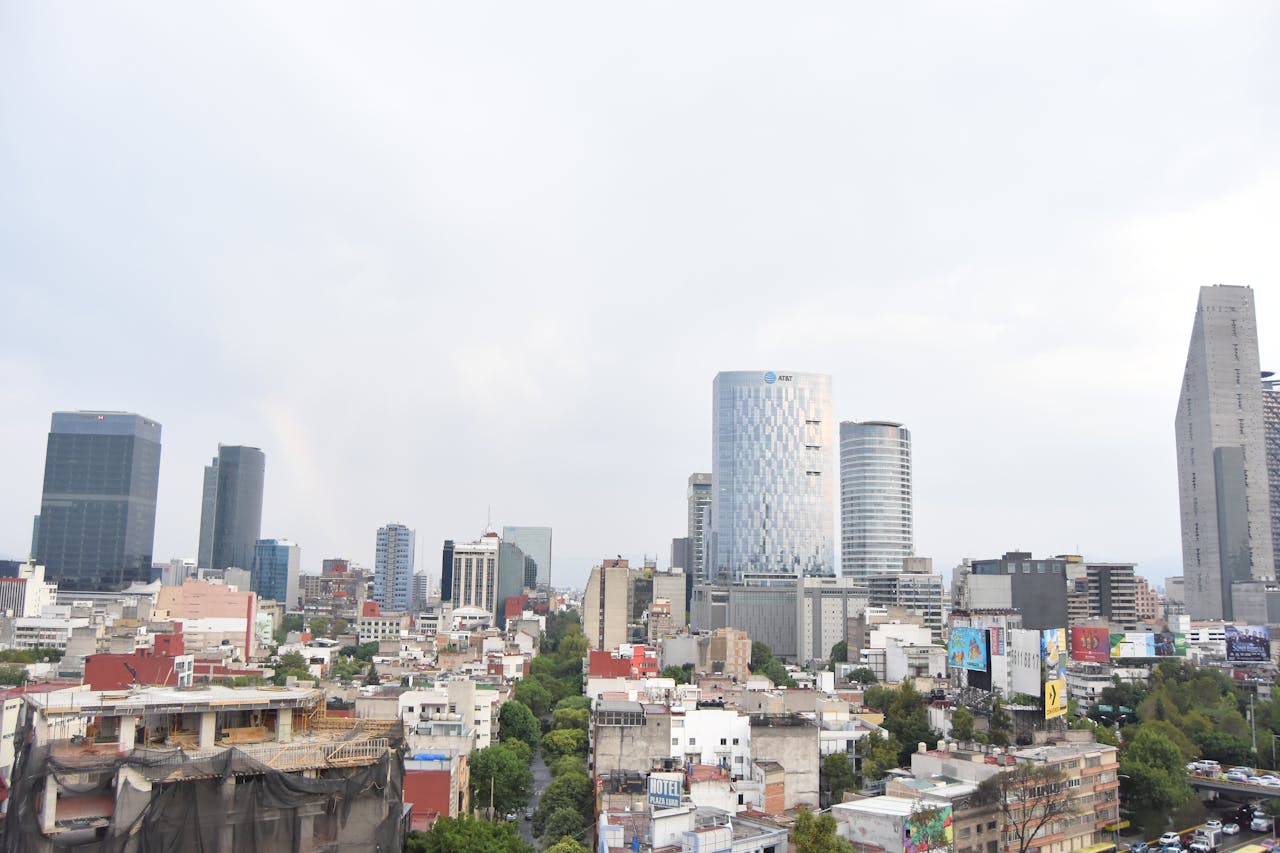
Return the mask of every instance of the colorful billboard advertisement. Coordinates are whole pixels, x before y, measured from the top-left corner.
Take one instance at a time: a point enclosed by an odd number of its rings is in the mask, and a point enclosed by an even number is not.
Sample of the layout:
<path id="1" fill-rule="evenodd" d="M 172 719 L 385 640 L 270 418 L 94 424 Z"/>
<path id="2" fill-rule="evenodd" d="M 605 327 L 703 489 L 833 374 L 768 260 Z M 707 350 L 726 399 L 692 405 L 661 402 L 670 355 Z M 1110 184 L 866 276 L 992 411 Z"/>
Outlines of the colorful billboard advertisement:
<path id="1" fill-rule="evenodd" d="M 1159 633 L 1111 633 L 1110 638 L 1110 655 L 1111 659 L 1133 658 L 1186 657 L 1186 635 L 1169 632 Z"/>
<path id="2" fill-rule="evenodd" d="M 1065 678 L 1066 663 L 1067 655 L 1066 630 L 1062 628 L 1056 629 L 1046 629 L 1041 632 L 1041 650 L 1042 672 L 1043 681 L 1047 682 L 1056 678 Z"/>
<path id="3" fill-rule="evenodd" d="M 948 662 L 951 667 L 983 672 L 987 671 L 987 634 L 985 630 L 965 627 L 956 627 L 951 630 L 948 643 Z"/>
<path id="4" fill-rule="evenodd" d="M 1228 661 L 1244 662 L 1249 661 L 1265 662 L 1271 659 L 1269 631 L 1268 626 L 1238 626 L 1228 625 L 1224 628 L 1226 643 L 1226 656 Z"/>
<path id="5" fill-rule="evenodd" d="M 1045 683 L 1044 694 L 1044 716 L 1046 720 L 1066 715 L 1068 708 L 1068 691 L 1065 677 L 1050 680 Z"/>
<path id="6" fill-rule="evenodd" d="M 1109 628 L 1104 627 L 1071 627 L 1070 632 L 1070 658 L 1075 661 L 1086 662 L 1109 663 L 1111 647 Z"/>
<path id="7" fill-rule="evenodd" d="M 925 853 L 930 850 L 939 851 L 949 849 L 954 842 L 952 806 L 945 805 L 934 808 L 928 808 L 913 812 L 904 819 L 903 830 L 904 853 Z"/>

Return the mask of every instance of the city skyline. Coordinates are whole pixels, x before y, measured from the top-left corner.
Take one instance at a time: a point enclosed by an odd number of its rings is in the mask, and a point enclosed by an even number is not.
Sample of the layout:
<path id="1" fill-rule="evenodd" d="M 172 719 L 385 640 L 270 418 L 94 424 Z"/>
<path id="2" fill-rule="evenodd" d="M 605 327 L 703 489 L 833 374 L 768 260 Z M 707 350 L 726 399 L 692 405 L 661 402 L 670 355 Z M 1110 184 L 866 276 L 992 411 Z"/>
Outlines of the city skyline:
<path id="1" fill-rule="evenodd" d="M 1280 153 L 1272 147 L 1275 9 L 1166 16 L 1154 5 L 1116 9 L 1105 32 L 1062 10 L 812 10 L 777 14 L 726 6 L 672 9 L 581 9 L 593 39 L 534 10 L 511 9 L 499 28 L 476 9 L 394 10 L 379 18 L 343 10 L 75 10 L 29 5 L 0 31 L 0 55 L 22 72 L 0 76 L 4 149 L 0 272 L 9 327 L 0 345 L 1 461 L 0 554 L 25 558 L 38 505 L 49 412 L 93 407 L 143 412 L 165 425 L 153 560 L 196 556 L 202 469 L 217 443 L 253 442 L 272 460 L 262 531 L 296 539 L 309 573 L 327 556 L 373 565 L 372 529 L 398 517 L 428 542 L 473 540 L 486 525 L 536 520 L 556 529 L 556 579 L 578 586 L 603 555 L 667 555 L 671 538 L 685 535 L 687 475 L 711 469 L 707 384 L 720 369 L 787 364 L 832 375 L 835 419 L 889 418 L 912 427 L 915 551 L 946 572 L 961 559 L 1018 550 L 1134 562 L 1156 580 L 1182 569 L 1171 412 L 1186 355 L 1189 303 L 1203 284 L 1252 285 L 1258 295 L 1261 367 L 1280 366 L 1280 308 L 1266 290 L 1276 271 Z M 250 347 L 232 334 L 249 314 L 274 320 Z M 233 54 L 238 62 L 214 76 L 198 70 Z"/>

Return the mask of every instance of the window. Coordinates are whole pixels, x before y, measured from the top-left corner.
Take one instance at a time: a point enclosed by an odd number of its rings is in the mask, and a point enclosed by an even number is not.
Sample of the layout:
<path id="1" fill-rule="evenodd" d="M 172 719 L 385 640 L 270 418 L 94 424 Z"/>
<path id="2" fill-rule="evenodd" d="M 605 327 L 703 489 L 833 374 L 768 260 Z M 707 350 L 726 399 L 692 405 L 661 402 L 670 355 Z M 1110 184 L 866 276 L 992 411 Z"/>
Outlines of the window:
<path id="1" fill-rule="evenodd" d="M 721 738 L 720 741 L 720 745 L 722 746 L 727 745 L 727 739 L 725 738 Z"/>
<path id="2" fill-rule="evenodd" d="M 689 740 L 689 745 L 691 746 L 695 746 L 697 742 L 696 738 L 691 737 Z"/>
<path id="3" fill-rule="evenodd" d="M 736 737 L 732 739 L 732 744 L 735 745 L 739 745 L 739 738 Z"/>

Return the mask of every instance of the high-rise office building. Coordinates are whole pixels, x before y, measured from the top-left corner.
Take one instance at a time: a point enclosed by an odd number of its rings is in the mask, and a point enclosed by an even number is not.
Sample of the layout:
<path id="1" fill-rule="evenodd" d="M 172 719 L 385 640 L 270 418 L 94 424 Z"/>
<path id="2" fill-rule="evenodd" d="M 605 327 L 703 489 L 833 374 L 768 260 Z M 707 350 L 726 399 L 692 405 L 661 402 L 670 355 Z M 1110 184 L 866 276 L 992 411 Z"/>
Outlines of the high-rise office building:
<path id="1" fill-rule="evenodd" d="M 442 556 L 441 595 L 442 601 L 451 601 L 454 587 L 453 578 L 455 543 L 452 539 L 443 542 Z"/>
<path id="2" fill-rule="evenodd" d="M 257 447 L 219 445 L 218 454 L 204 470 L 203 497 L 197 563 L 198 568 L 220 570 L 230 567 L 249 568 L 253 558 L 255 542 L 260 538 L 265 467 L 265 454 Z"/>
<path id="3" fill-rule="evenodd" d="M 109 591 L 122 588 L 133 582 L 148 582 L 151 569 L 161 444 L 161 424 L 134 413 L 102 411 L 53 412 L 47 447 L 41 507 L 38 526 L 33 537 L 36 562 L 45 565 L 48 579 L 64 589 Z"/>
<path id="4" fill-rule="evenodd" d="M 255 544 L 252 572 L 252 589 L 261 598 L 284 603 L 286 611 L 299 609 L 300 580 L 300 548 L 295 542 L 282 539 L 259 539 Z"/>
<path id="5" fill-rule="evenodd" d="M 713 432 L 711 580 L 732 580 L 748 573 L 763 574 L 826 576 L 834 574 L 832 461 L 834 444 L 830 375 L 765 371 L 719 372 L 713 383 Z"/>
<path id="6" fill-rule="evenodd" d="M 503 526 L 501 539 L 512 543 L 524 553 L 526 560 L 526 569 L 522 586 L 529 588 L 549 588 L 551 582 L 552 528 L 543 526 Z"/>
<path id="7" fill-rule="evenodd" d="M 375 560 L 374 598 L 383 608 L 394 611 L 407 611 L 412 607 L 415 542 L 415 532 L 403 524 L 393 523 L 380 528 L 377 532 Z"/>
<path id="8" fill-rule="evenodd" d="M 1263 372 L 1263 393 L 1264 430 L 1267 467 L 1273 554 L 1275 567 L 1280 571 L 1280 390 L 1276 387 L 1280 381 L 1272 378 L 1274 374 L 1270 372 Z"/>
<path id="9" fill-rule="evenodd" d="M 1253 293 L 1250 288 L 1216 285 L 1201 287 L 1175 421 L 1184 569 L 1187 598 L 1192 619 L 1233 619 L 1232 584 L 1273 579 L 1275 573 L 1262 395 Z"/>
<path id="10" fill-rule="evenodd" d="M 841 517 L 841 576 L 863 579 L 872 574 L 901 571 L 903 559 L 913 555 L 912 474 L 910 432 L 900 424 L 887 421 L 845 422 L 840 423 Z"/>
<path id="11" fill-rule="evenodd" d="M 688 478 L 687 497 L 687 534 L 689 552 L 688 556 L 690 565 L 681 567 L 692 574 L 696 582 L 702 582 L 706 576 L 707 537 L 710 527 L 710 518 L 712 499 L 712 473 L 694 473 Z"/>

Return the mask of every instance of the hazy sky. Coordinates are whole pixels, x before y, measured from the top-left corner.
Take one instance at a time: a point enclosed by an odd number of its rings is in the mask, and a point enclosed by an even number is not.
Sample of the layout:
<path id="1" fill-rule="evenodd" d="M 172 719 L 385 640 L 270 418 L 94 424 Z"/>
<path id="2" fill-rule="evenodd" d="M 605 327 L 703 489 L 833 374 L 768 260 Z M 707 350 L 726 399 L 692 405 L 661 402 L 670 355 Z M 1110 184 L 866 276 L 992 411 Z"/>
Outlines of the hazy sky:
<path id="1" fill-rule="evenodd" d="M 418 529 L 420 564 L 438 576 L 439 540 L 475 538 L 487 523 L 553 525 L 556 578 L 576 582 L 603 555 L 668 557 L 671 537 L 684 534 L 686 475 L 710 468 L 710 386 L 719 369 L 831 372 L 838 419 L 899 419 L 914 433 L 917 552 L 942 567 L 1015 548 L 1137 562 L 1157 578 L 1180 569 L 1173 416 L 1199 286 L 1219 282 L 1256 288 L 1264 365 L 1280 366 L 1280 96 L 1280 8 L 1273 3 L 908 4 L 599 3 L 62 3 L 16 0 L 0 10 L 0 554 L 25 557 L 39 500 L 50 412 L 81 407 L 138 411 L 164 425 L 155 559 L 196 554 L 202 470 L 221 442 L 260 445 L 268 455 L 263 535 L 297 539 L 306 571 L 340 554 L 372 566 L 376 527 L 396 520 Z"/>

